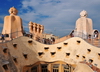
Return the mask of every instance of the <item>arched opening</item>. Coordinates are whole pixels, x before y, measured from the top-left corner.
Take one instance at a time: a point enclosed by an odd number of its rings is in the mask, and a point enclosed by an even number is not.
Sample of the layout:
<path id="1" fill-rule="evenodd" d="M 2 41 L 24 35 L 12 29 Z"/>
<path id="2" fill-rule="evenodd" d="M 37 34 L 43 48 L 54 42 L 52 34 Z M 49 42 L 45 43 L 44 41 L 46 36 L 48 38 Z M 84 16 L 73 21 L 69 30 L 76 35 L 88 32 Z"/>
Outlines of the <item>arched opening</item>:
<path id="1" fill-rule="evenodd" d="M 37 62 L 32 65 L 26 66 L 23 67 L 23 72 L 73 72 L 73 68 L 72 65 L 68 64 L 67 63 L 62 61 L 48 62 L 40 61 L 42 62 Z"/>

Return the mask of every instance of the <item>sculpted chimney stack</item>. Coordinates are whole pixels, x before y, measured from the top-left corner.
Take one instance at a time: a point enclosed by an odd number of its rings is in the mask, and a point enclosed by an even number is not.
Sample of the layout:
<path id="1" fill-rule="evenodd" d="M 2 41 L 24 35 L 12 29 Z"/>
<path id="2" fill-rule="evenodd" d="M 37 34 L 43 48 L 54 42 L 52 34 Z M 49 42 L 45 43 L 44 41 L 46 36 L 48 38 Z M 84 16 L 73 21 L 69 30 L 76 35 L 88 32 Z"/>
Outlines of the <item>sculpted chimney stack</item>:
<path id="1" fill-rule="evenodd" d="M 18 15 L 17 17 L 18 10 L 16 8 L 12 7 L 9 9 L 9 13 L 10 15 L 9 16 L 5 16 L 4 19 L 4 26 L 3 27 L 2 34 L 4 34 L 8 35 L 9 38 L 15 38 L 21 36 L 23 36 L 23 29 L 22 24 L 22 20 Z"/>

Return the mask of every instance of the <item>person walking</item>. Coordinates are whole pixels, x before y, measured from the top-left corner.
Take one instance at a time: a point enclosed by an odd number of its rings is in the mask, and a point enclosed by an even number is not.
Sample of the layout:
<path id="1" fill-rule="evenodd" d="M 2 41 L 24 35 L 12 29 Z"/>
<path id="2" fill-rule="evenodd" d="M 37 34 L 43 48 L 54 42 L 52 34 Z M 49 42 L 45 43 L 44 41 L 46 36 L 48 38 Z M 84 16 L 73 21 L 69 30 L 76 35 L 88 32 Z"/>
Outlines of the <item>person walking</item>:
<path id="1" fill-rule="evenodd" d="M 4 39 L 5 40 L 3 33 L 1 36 L 2 43 Z"/>

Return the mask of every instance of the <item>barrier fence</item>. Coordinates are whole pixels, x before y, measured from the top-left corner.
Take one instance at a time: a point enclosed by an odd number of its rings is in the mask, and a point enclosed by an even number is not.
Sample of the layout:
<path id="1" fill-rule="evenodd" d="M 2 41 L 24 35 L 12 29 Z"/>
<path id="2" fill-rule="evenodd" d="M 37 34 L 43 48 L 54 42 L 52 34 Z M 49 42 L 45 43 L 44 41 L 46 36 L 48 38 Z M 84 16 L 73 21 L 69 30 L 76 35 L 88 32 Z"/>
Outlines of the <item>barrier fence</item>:
<path id="1" fill-rule="evenodd" d="M 30 32 L 24 31 L 25 32 L 19 31 L 14 32 L 5 34 L 1 34 L 0 32 L 0 42 L 6 42 L 14 39 L 15 38 L 22 36 L 27 36 L 28 37 L 32 34 Z M 2 35 L 4 35 L 4 40 L 2 40 Z"/>
<path id="2" fill-rule="evenodd" d="M 96 37 L 94 36 L 94 34 L 93 35 L 89 35 L 88 34 L 87 35 L 81 32 L 73 32 L 73 33 L 70 33 L 70 36 L 72 36 L 72 37 L 79 37 L 83 39 L 89 43 L 98 47 L 100 47 L 100 39 L 98 38 L 98 36 Z M 4 38 L 5 38 L 5 40 L 1 40 L 2 37 L 2 34 L 0 34 L 0 42 L 6 42 L 12 40 L 13 39 L 21 36 L 26 36 L 32 38 L 31 33 L 27 31 L 24 31 L 23 34 L 22 31 L 17 31 L 9 34 L 4 34 Z M 38 40 L 40 42 L 43 43 L 43 39 L 40 40 Z M 22 35 L 21 35 L 22 34 Z"/>
<path id="3" fill-rule="evenodd" d="M 94 34 L 96 33 L 91 34 L 93 35 L 87 34 L 85 34 L 81 32 L 74 32 L 69 34 L 75 37 L 79 37 L 83 39 L 87 42 L 95 46 L 100 47 L 100 42 L 99 33 Z"/>

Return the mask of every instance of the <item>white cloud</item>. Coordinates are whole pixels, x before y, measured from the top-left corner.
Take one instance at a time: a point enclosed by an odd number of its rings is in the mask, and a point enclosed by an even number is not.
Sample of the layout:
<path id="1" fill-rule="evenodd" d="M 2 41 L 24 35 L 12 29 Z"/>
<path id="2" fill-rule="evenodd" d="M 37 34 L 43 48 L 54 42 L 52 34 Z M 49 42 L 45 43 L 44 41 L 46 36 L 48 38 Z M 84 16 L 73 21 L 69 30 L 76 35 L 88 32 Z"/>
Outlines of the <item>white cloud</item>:
<path id="1" fill-rule="evenodd" d="M 87 10 L 87 12 L 92 16 L 88 16 L 90 17 L 94 19 L 95 19 L 96 16 L 98 16 L 96 17 L 100 18 L 100 10 L 97 9 L 98 6 L 100 6 L 100 0 L 94 0 L 88 1 L 90 0 L 86 1 L 88 0 L 23 0 L 22 3 L 22 7 L 19 9 L 21 10 L 20 15 L 22 17 L 23 21 L 27 22 L 32 21 L 38 23 L 39 23 L 45 26 L 45 30 L 52 31 L 53 31 L 56 26 L 58 30 L 56 31 L 58 35 L 59 32 L 59 36 L 60 35 L 59 31 L 63 33 L 64 33 L 64 29 L 66 32 L 66 28 L 67 29 L 69 33 L 70 33 L 70 32 L 73 28 L 74 30 L 75 22 L 79 16 L 80 11 L 84 10 L 82 9 Z M 99 19 L 98 20 L 97 18 L 95 22 L 94 20 L 95 23 L 99 22 Z M 43 19 L 40 15 L 44 16 L 44 17 Z M 49 16 L 47 17 L 45 19 L 45 16 Z M 61 30 L 63 31 L 60 31 Z"/>

